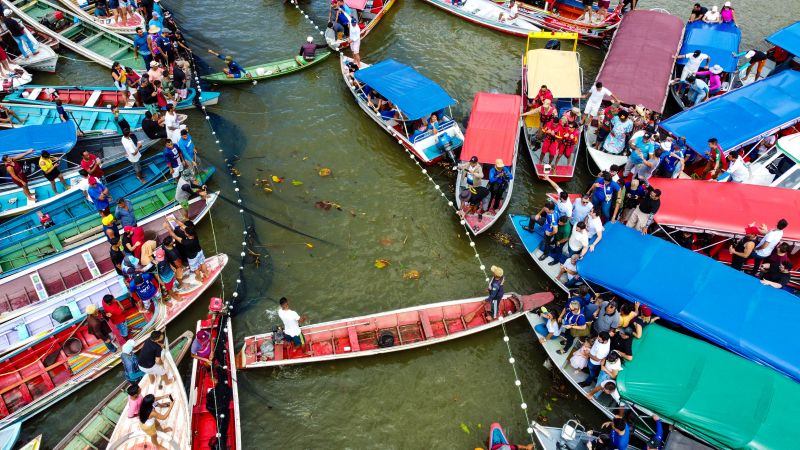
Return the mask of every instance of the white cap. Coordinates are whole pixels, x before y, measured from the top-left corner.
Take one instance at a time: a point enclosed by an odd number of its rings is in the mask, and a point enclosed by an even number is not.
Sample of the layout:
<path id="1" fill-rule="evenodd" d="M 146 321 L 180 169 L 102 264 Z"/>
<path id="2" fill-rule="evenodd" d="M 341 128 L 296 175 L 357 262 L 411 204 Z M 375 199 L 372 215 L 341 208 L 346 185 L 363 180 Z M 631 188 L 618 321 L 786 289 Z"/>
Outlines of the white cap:
<path id="1" fill-rule="evenodd" d="M 312 36 L 308 36 L 307 38 L 307 42 L 311 43 L 312 41 L 313 43 L 313 38 Z"/>
<path id="2" fill-rule="evenodd" d="M 182 124 L 179 126 L 179 130 L 185 130 L 187 129 L 186 125 Z"/>
<path id="3" fill-rule="evenodd" d="M 12 15 L 12 11 L 11 10 L 6 8 L 6 9 L 3 10 L 3 13 L 5 17 L 10 17 Z"/>
<path id="4" fill-rule="evenodd" d="M 749 59 L 756 55 L 754 50 L 751 50 L 746 53 L 745 57 Z"/>
<path id="5" fill-rule="evenodd" d="M 731 3 L 730 1 L 726 1 L 724 4 L 724 7 L 731 7 Z"/>

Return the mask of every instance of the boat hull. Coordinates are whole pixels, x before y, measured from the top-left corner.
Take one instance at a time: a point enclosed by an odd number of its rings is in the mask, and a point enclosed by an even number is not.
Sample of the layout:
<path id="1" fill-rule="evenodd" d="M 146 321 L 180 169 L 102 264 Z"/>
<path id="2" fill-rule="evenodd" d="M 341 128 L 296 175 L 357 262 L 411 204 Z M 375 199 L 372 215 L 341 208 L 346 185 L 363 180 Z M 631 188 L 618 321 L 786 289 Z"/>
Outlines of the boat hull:
<path id="1" fill-rule="evenodd" d="M 483 8 L 488 8 L 494 11 L 497 18 L 501 12 L 510 13 L 508 9 L 496 4 L 489 0 L 467 0 L 463 7 L 455 6 L 446 0 L 424 0 L 425 2 L 468 21 L 490 29 L 512 35 L 523 37 L 527 37 L 530 32 L 534 32 L 541 31 L 541 29 L 528 21 L 519 16 L 515 19 L 513 24 L 507 24 L 500 21 L 480 16 L 467 10 L 469 8 L 479 11 Z"/>
<path id="2" fill-rule="evenodd" d="M 552 259 L 538 260 L 543 255 L 539 247 L 544 237 L 542 228 L 534 222 L 534 232 L 526 231 L 523 227 L 527 227 L 531 221 L 530 216 L 510 214 L 510 217 L 513 227 L 526 251 L 543 272 L 563 291 L 568 294 L 569 290 L 558 276 L 560 269 L 560 264 L 556 265 L 548 265 Z"/>
<path id="3" fill-rule="evenodd" d="M 238 84 L 271 79 L 291 74 L 313 66 L 323 61 L 329 57 L 332 52 L 326 52 L 317 56 L 314 60 L 301 66 L 295 59 L 290 59 L 269 63 L 253 66 L 245 67 L 245 70 L 252 76 L 241 78 L 228 78 L 224 72 L 219 72 L 200 77 L 201 79 L 214 84 Z M 258 74 L 260 70 L 263 70 L 263 75 Z"/>
<path id="4" fill-rule="evenodd" d="M 146 24 L 144 19 L 140 13 L 136 11 L 132 13 L 128 12 L 129 16 L 126 23 L 119 23 L 112 18 L 101 18 L 94 15 L 94 7 L 88 6 L 84 9 L 79 5 L 77 0 L 60 0 L 61 4 L 69 9 L 84 21 L 89 21 L 100 27 L 115 33 L 132 35 L 136 34 L 135 28 L 139 27 L 146 28 Z"/>
<path id="5" fill-rule="evenodd" d="M 377 25 L 385 16 L 394 4 L 396 0 L 387 0 L 382 7 L 376 14 L 370 11 L 370 15 L 374 14 L 370 21 L 361 31 L 361 39 L 364 39 Z M 341 40 L 326 40 L 329 46 L 335 49 L 343 49 L 349 47 L 349 39 L 343 39 Z"/>
<path id="6" fill-rule="evenodd" d="M 10 64 L 11 69 L 15 72 L 12 76 L 0 77 L 0 93 L 5 93 L 10 92 L 23 86 L 29 84 L 32 80 L 32 75 L 19 65 L 17 64 Z"/>
<path id="7" fill-rule="evenodd" d="M 75 122 L 79 132 L 85 135 L 100 134 L 121 134 L 122 132 L 112 111 L 105 108 L 101 109 L 89 108 L 71 105 L 63 105 L 70 119 Z M 34 125 L 58 123 L 62 121 L 59 116 L 54 105 L 31 105 L 8 103 L 0 103 L 5 107 L 13 111 L 22 118 L 27 120 L 24 125 Z M 120 111 L 119 118 L 127 121 L 130 126 L 131 130 L 141 129 L 141 125 L 146 111 L 142 109 L 126 109 Z M 1 123 L 0 127 L 10 128 L 21 125 L 16 119 L 11 123 Z"/>
<path id="8" fill-rule="evenodd" d="M 12 60 L 12 63 L 17 64 L 29 70 L 52 73 L 55 74 L 58 60 L 58 56 L 52 48 L 40 42 L 37 55 L 32 55 L 31 57 L 25 58 L 18 57 Z M 27 33 L 31 34 L 29 29 Z"/>
<path id="9" fill-rule="evenodd" d="M 4 98 L 4 102 L 50 106 L 55 104 L 55 96 L 65 104 L 83 107 L 88 111 L 100 111 L 107 112 L 109 107 L 117 107 L 126 112 L 131 110 L 144 112 L 145 108 L 133 106 L 133 102 L 126 91 L 121 91 L 113 87 L 50 86 L 36 85 L 28 85 L 23 89 L 19 89 L 11 93 Z M 196 89 L 188 88 L 188 98 L 174 105 L 178 111 L 193 108 L 196 98 L 202 106 L 210 106 L 218 103 L 220 93 L 208 91 L 201 92 L 198 99 Z M 47 90 L 55 90 L 54 94 L 50 94 Z"/>

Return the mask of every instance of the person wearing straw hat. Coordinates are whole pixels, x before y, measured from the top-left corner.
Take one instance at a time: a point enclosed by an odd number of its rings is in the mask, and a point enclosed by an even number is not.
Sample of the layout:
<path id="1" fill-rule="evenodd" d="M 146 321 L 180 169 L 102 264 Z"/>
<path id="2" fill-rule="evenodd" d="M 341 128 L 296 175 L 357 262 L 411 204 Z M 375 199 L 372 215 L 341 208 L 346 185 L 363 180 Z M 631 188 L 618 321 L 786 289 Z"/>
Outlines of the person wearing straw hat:
<path id="1" fill-rule="evenodd" d="M 218 58 L 225 61 L 226 66 L 223 70 L 227 78 L 241 78 L 243 77 L 250 78 L 253 76 L 247 72 L 239 63 L 234 60 L 232 56 L 228 55 L 221 54 L 211 49 L 208 49 L 208 53 L 214 55 Z"/>
<path id="2" fill-rule="evenodd" d="M 487 289 L 488 293 L 488 297 L 483 301 L 490 304 L 491 312 L 484 312 L 484 316 L 487 321 L 490 321 L 498 318 L 500 302 L 503 298 L 504 294 L 504 282 L 505 284 L 504 272 L 502 268 L 493 265 L 490 269 L 493 275 L 490 281 Z"/>
<path id="3" fill-rule="evenodd" d="M 113 332 L 103 316 L 94 304 L 90 304 L 85 308 L 87 326 L 88 332 L 96 338 L 104 343 L 109 352 L 115 353 L 117 349 L 113 342 Z"/>
<path id="4" fill-rule="evenodd" d="M 504 164 L 503 160 L 498 158 L 495 163 L 495 164 L 490 170 L 488 188 L 492 195 L 489 204 L 489 213 L 494 214 L 495 210 L 500 208 L 503 201 L 503 196 L 509 184 L 513 178 L 513 176 L 509 168 Z"/>
<path id="5" fill-rule="evenodd" d="M 714 96 L 720 93 L 722 85 L 721 75 L 723 72 L 723 68 L 719 64 L 715 64 L 705 71 L 700 71 L 695 74 L 695 76 L 699 76 L 701 77 L 708 76 L 709 98 Z"/>
<path id="6" fill-rule="evenodd" d="M 298 64 L 302 66 L 314 61 L 316 54 L 316 49 L 326 48 L 328 44 L 314 44 L 312 36 L 308 36 L 305 43 L 301 45 L 298 55 L 295 59 Z"/>

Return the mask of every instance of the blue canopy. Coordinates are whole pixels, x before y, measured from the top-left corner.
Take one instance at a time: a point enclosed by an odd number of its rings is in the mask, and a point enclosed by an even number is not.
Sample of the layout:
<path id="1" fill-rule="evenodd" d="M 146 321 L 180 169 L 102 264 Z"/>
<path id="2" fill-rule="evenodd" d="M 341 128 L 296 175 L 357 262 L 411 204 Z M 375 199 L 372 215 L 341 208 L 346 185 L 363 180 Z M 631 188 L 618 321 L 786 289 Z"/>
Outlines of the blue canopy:
<path id="1" fill-rule="evenodd" d="M 355 72 L 355 78 L 371 87 L 397 106 L 410 120 L 416 120 L 456 103 L 439 85 L 425 77 L 411 67 L 389 59 Z"/>
<path id="2" fill-rule="evenodd" d="M 800 55 L 800 21 L 781 29 L 768 37 L 767 36 L 767 41 L 781 48 L 794 55 Z"/>
<path id="3" fill-rule="evenodd" d="M 683 55 L 692 53 L 697 50 L 710 56 L 710 65 L 719 64 L 725 72 L 736 72 L 738 58 L 733 56 L 732 53 L 738 53 L 741 36 L 741 31 L 734 23 L 709 24 L 701 21 L 697 21 L 686 24 L 683 43 L 679 53 Z M 687 59 L 682 58 L 677 61 L 678 64 L 685 64 Z"/>
<path id="4" fill-rule="evenodd" d="M 727 152 L 755 142 L 777 131 L 800 121 L 800 71 L 786 70 L 694 106 L 663 121 L 660 126 L 675 137 L 685 137 L 688 146 L 702 155 L 707 146 L 708 139 L 716 136 L 722 149 Z"/>
<path id="5" fill-rule="evenodd" d="M 35 150 L 31 156 L 38 156 L 45 150 L 54 155 L 67 153 L 74 147 L 77 141 L 77 131 L 74 123 L 70 121 L 56 124 L 24 126 L 0 132 L 0 156 L 9 155 L 13 156 L 31 149 Z"/>
<path id="6" fill-rule="evenodd" d="M 582 277 L 607 289 L 631 301 L 638 301 L 651 307 L 657 315 L 686 328 L 710 341 L 747 358 L 772 367 L 800 382 L 800 355 L 794 341 L 794 327 L 790 320 L 800 300 L 788 292 L 763 285 L 756 278 L 731 268 L 704 255 L 696 253 L 659 238 L 645 235 L 621 224 L 608 223 L 604 231 L 602 239 L 593 252 L 588 252 L 578 264 L 578 272 Z"/>

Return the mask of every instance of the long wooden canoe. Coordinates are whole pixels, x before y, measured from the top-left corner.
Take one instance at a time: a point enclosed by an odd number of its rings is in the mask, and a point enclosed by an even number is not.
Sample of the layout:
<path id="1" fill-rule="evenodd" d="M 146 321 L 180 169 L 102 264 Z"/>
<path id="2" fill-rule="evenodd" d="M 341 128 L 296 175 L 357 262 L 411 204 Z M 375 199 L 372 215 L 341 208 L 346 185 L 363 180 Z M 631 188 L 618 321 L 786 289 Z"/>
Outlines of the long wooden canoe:
<path id="1" fill-rule="evenodd" d="M 93 132 L 108 133 L 118 133 L 122 132 L 113 113 L 110 109 L 97 109 L 71 105 L 63 105 L 70 119 L 75 122 L 79 132 L 83 134 L 89 134 Z M 28 105 L 9 103 L 0 103 L 4 107 L 13 111 L 21 118 L 26 120 L 24 126 L 57 123 L 62 121 L 59 116 L 54 105 Z M 126 109 L 120 111 L 119 118 L 127 121 L 132 131 L 141 128 L 145 113 L 145 109 Z M 20 123 L 13 119 L 11 123 L 2 123 L 0 127 L 19 127 Z"/>
<path id="2" fill-rule="evenodd" d="M 32 266 L 0 280 L 0 312 L 7 312 L 30 305 L 68 291 L 73 292 L 86 283 L 92 282 L 108 274 L 116 274 L 111 261 L 107 242 L 103 237 L 60 254 L 43 264 Z M 139 222 L 139 226 L 144 228 L 147 237 L 162 233 L 164 219 L 170 216 L 181 217 L 180 207 L 175 206 L 160 214 Z M 198 197 L 189 201 L 189 215 L 196 224 L 204 218 L 217 199 L 217 193 L 209 194 L 207 200 Z"/>
<path id="3" fill-rule="evenodd" d="M 84 21 L 93 23 L 98 26 L 110 31 L 121 34 L 135 34 L 137 27 L 147 28 L 147 21 L 150 18 L 145 19 L 138 11 L 128 12 L 128 17 L 126 22 L 117 21 L 115 17 L 102 18 L 94 15 L 95 9 L 94 3 L 85 2 L 82 6 L 78 0 L 60 0 L 60 3 L 67 7 Z"/>
<path id="4" fill-rule="evenodd" d="M 24 421 L 91 382 L 110 370 L 120 362 L 119 353 L 109 352 L 104 344 L 89 333 L 84 315 L 79 315 L 51 332 L 0 358 L 0 427 L 18 421 Z M 141 344 L 151 331 L 162 329 L 189 306 L 217 279 L 228 260 L 227 255 L 221 254 L 208 259 L 210 275 L 193 290 L 179 297 L 179 301 L 170 305 L 155 302 L 152 311 L 140 314 L 130 296 L 120 300 L 127 311 L 130 338 Z"/>
<path id="5" fill-rule="evenodd" d="M 57 99 L 66 104 L 104 110 L 113 107 L 117 107 L 124 111 L 135 109 L 134 99 L 129 96 L 127 91 L 120 91 L 116 87 L 70 86 L 26 85 L 25 88 L 9 93 L 4 99 L 5 102 L 43 105 L 53 105 Z M 220 92 L 203 91 L 197 98 L 201 105 L 206 106 L 217 104 L 220 96 Z M 188 98 L 175 104 L 176 110 L 188 109 L 194 107 L 194 101 L 198 94 L 195 88 L 188 88 Z"/>
<path id="6" fill-rule="evenodd" d="M 170 400 L 163 400 L 157 403 L 164 404 L 169 401 L 174 402 L 174 406 L 167 418 L 159 423 L 164 427 L 172 430 L 168 432 L 159 431 L 157 435 L 159 444 L 168 449 L 185 450 L 191 448 L 190 415 L 189 403 L 180 373 L 174 360 L 169 352 L 163 352 L 163 360 L 167 375 L 172 381 L 168 383 L 153 382 L 148 375 L 139 382 L 140 395 L 153 394 L 156 398 L 170 395 Z M 126 406 L 109 439 L 109 443 L 105 450 L 142 449 L 150 446 L 150 437 L 141 432 L 139 416 L 131 418 Z M 162 413 L 166 408 L 160 407 Z"/>
<path id="7" fill-rule="evenodd" d="M 134 60 L 133 40 L 105 29 L 90 21 L 84 21 L 66 8 L 46 0 L 17 0 L 4 2 L 4 6 L 11 9 L 19 18 L 33 28 L 58 40 L 60 44 L 78 54 L 108 68 L 116 61 L 124 66 L 131 67 L 137 70 L 146 70 L 142 58 Z M 42 19 L 49 14 L 57 11 L 61 12 L 65 19 L 56 25 L 56 29 L 50 29 L 42 23 Z"/>
<path id="8" fill-rule="evenodd" d="M 108 438 L 126 408 L 128 396 L 125 389 L 131 384 L 126 381 L 121 384 L 98 403 L 53 449 L 58 450 L 84 450 L 88 448 L 105 448 L 109 443 Z M 187 331 L 169 344 L 170 353 L 176 364 L 180 364 L 191 347 L 193 336 L 192 331 Z"/>
<path id="9" fill-rule="evenodd" d="M 542 292 L 528 295 L 507 294 L 501 302 L 500 309 L 501 315 L 498 319 L 488 321 L 481 312 L 488 306 L 482 297 L 471 298 L 417 306 L 381 313 L 333 321 L 301 327 L 306 342 L 303 348 L 294 348 L 291 343 L 273 339 L 273 333 L 269 333 L 246 337 L 241 351 L 237 356 L 237 368 L 244 369 L 334 360 L 379 354 L 421 347 L 451 340 L 483 331 L 519 317 L 526 312 L 553 301 L 553 293 Z M 392 335 L 393 346 L 380 347 L 378 343 L 382 335 Z"/>
<path id="10" fill-rule="evenodd" d="M 206 81 L 216 84 L 234 84 L 251 82 L 254 80 L 261 80 L 275 78 L 297 72 L 301 70 L 306 69 L 326 59 L 332 52 L 326 52 L 318 54 L 314 60 L 301 65 L 294 59 L 289 59 L 247 67 L 244 68 L 251 77 L 233 78 L 228 78 L 224 72 L 218 72 L 203 76 L 200 78 Z"/>
<path id="11" fill-rule="evenodd" d="M 224 444 L 219 447 L 231 450 L 237 450 L 242 448 L 241 437 L 237 375 L 236 370 L 233 331 L 230 317 L 214 313 L 210 313 L 207 319 L 198 321 L 196 333 L 203 329 L 207 329 L 211 334 L 213 344 L 211 358 L 217 367 L 215 376 L 224 377 L 221 381 L 231 388 L 232 394 L 226 415 L 229 419 L 225 430 L 218 430 L 218 422 L 214 413 L 208 411 L 206 406 L 209 399 L 208 394 L 218 380 L 210 372 L 207 367 L 197 359 L 193 359 L 189 398 L 192 428 L 192 450 L 206 450 L 213 447 L 209 444 L 218 438 Z M 216 409 L 221 410 L 225 409 L 223 405 L 218 405 Z M 225 435 L 224 441 L 220 438 Z"/>

